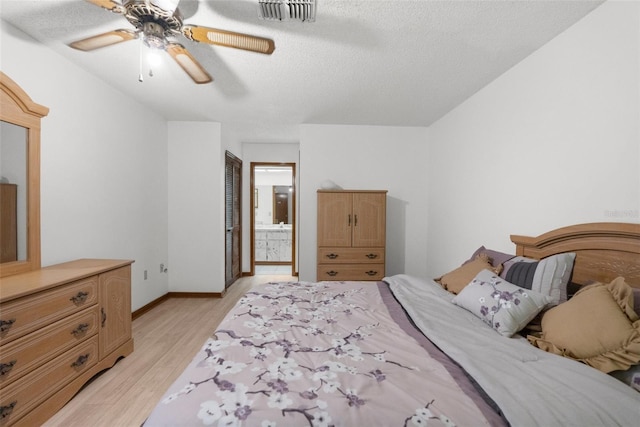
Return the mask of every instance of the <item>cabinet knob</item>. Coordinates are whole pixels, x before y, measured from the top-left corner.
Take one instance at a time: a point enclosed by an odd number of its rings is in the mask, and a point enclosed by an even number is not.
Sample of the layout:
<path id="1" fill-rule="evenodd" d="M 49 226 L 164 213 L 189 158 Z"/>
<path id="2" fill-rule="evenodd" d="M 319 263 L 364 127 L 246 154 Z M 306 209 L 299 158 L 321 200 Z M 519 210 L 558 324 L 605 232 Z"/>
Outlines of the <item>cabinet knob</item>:
<path id="1" fill-rule="evenodd" d="M 80 304 L 85 302 L 89 294 L 88 293 L 83 291 L 79 291 L 76 295 L 71 297 L 70 300 L 71 301 L 75 304 Z"/>
<path id="2" fill-rule="evenodd" d="M 101 325 L 104 329 L 107 318 L 106 311 L 105 313 L 104 307 L 101 307 Z"/>
<path id="3" fill-rule="evenodd" d="M 14 366 L 17 362 L 17 360 L 13 360 L 8 363 L 0 363 L 0 376 L 2 376 L 10 372 Z"/>
<path id="4" fill-rule="evenodd" d="M 14 318 L 15 319 L 5 320 L 0 320 L 0 332 L 4 332 L 10 329 L 13 324 L 15 323 L 16 319 Z"/>
<path id="5" fill-rule="evenodd" d="M 337 275 L 339 273 L 337 272 L 332 270 L 327 272 L 326 273 L 326 274 L 332 277 Z"/>
<path id="6" fill-rule="evenodd" d="M 371 254 L 367 254 L 366 257 L 369 259 L 374 259 L 378 257 L 378 255 L 373 253 L 369 253 Z"/>
<path id="7" fill-rule="evenodd" d="M 13 401 L 8 405 L 0 406 L 0 418 L 4 418 L 10 415 L 12 412 L 17 403 L 17 401 Z"/>
<path id="8" fill-rule="evenodd" d="M 329 253 L 331 254 L 327 254 L 326 257 L 330 259 L 334 259 L 338 258 L 339 255 L 334 253 Z"/>
<path id="9" fill-rule="evenodd" d="M 77 336 L 82 334 L 88 330 L 89 328 L 89 324 L 87 323 L 80 323 L 71 333 L 75 336 Z"/>
<path id="10" fill-rule="evenodd" d="M 77 367 L 80 367 L 85 364 L 88 360 L 89 358 L 89 354 L 84 354 L 86 355 L 81 355 L 76 359 L 77 360 L 70 365 L 75 368 Z"/>
<path id="11" fill-rule="evenodd" d="M 376 271 L 370 270 L 365 273 L 370 276 L 375 276 L 378 272 Z"/>

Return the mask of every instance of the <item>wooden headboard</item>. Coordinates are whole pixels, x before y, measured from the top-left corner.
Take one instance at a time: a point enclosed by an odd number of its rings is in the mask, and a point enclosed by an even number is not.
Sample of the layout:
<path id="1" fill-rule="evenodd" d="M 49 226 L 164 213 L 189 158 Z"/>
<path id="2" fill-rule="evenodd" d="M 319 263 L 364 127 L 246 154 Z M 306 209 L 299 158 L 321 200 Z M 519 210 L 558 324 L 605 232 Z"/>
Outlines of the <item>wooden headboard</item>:
<path id="1" fill-rule="evenodd" d="M 606 283 L 622 275 L 628 284 L 633 287 L 640 288 L 640 224 L 626 223 L 588 223 L 564 227 L 548 232 L 536 237 L 531 237 L 516 235 L 511 235 L 511 240 L 516 246 L 516 255 L 537 259 L 564 252 L 576 252 L 576 257 L 571 280 L 573 284 L 580 286 L 596 281 Z"/>

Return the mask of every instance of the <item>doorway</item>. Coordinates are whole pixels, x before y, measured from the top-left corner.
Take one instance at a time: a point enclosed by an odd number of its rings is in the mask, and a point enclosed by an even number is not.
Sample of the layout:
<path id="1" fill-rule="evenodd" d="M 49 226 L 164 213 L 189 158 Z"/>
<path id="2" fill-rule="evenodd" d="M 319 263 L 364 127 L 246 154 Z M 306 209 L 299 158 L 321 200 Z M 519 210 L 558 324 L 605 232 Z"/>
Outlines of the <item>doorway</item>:
<path id="1" fill-rule="evenodd" d="M 295 163 L 267 163 L 251 162 L 251 181 L 250 189 L 252 213 L 251 220 L 251 275 L 269 274 L 284 275 L 293 275 L 295 271 L 295 256 L 296 216 Z"/>
<path id="2" fill-rule="evenodd" d="M 241 211 L 242 165 L 242 161 L 227 150 L 225 156 L 225 289 L 241 277 Z"/>

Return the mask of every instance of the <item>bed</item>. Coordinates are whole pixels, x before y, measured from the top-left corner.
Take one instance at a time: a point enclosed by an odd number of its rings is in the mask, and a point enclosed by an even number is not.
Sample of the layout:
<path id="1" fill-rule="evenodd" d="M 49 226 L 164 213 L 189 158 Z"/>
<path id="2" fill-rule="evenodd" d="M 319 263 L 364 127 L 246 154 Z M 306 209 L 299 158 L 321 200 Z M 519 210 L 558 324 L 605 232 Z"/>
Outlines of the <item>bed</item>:
<path id="1" fill-rule="evenodd" d="M 594 223 L 565 227 L 534 237 L 510 236 L 517 247 L 512 255 L 480 248 L 456 270 L 435 280 L 401 275 L 387 277 L 381 282 L 307 282 L 267 283 L 253 288 L 241 298 L 148 417 L 143 426 L 239 425 L 252 426 L 407 426 L 438 425 L 479 426 L 483 425 L 544 426 L 637 425 L 640 409 L 640 391 L 633 387 L 634 376 L 614 375 L 635 372 L 640 361 L 640 321 L 633 305 L 640 289 L 640 224 Z M 558 321 L 565 329 L 578 328 L 568 334 L 570 340 L 577 336 L 591 340 L 591 322 L 598 319 L 599 308 L 587 304 L 609 304 L 609 295 L 614 302 L 614 330 L 599 331 L 617 347 L 606 357 L 582 353 L 556 336 Z M 469 270 L 487 262 L 462 289 L 453 290 L 455 279 L 468 280 Z M 488 298 L 477 293 L 493 290 Z M 585 318 L 581 312 L 585 306 L 590 309 Z M 590 330 L 578 330 L 585 324 Z"/>

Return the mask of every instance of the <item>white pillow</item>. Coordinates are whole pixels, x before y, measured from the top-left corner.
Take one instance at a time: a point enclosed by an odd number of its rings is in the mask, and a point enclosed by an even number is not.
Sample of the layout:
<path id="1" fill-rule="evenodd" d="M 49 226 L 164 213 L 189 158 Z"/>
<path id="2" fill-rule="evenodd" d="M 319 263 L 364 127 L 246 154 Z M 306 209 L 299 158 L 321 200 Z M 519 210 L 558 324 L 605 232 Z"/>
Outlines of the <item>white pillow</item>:
<path id="1" fill-rule="evenodd" d="M 510 337 L 523 328 L 541 311 L 552 302 L 552 298 L 534 291 L 523 288 L 508 282 L 489 270 L 482 270 L 451 302 L 471 312 L 504 336 Z"/>

